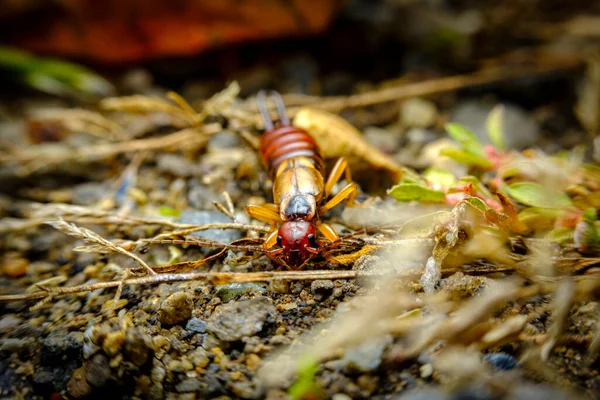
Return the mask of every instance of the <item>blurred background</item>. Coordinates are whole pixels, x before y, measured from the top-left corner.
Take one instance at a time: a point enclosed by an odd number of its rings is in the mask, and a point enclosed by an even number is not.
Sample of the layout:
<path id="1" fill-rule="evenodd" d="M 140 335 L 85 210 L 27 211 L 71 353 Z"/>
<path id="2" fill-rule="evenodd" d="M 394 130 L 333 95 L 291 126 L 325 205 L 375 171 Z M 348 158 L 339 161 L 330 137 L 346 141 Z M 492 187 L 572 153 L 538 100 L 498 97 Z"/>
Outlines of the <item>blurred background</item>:
<path id="1" fill-rule="evenodd" d="M 181 91 L 193 101 L 220 90 L 227 81 L 238 80 L 245 96 L 267 86 L 283 91 L 319 95 L 338 95 L 367 90 L 374 85 L 397 79 L 421 80 L 440 75 L 472 72 L 486 66 L 508 63 L 538 62 L 545 56 L 553 63 L 559 57 L 580 57 L 580 51 L 600 36 L 600 4 L 592 1 L 534 0 L 223 0 L 218 2 L 197 0 L 114 0 L 99 2 L 91 0 L 0 0 L 0 43 L 37 55 L 56 57 L 84 64 L 110 80 L 110 84 L 100 81 L 81 82 L 71 76 L 72 89 L 101 95 L 145 90 L 154 85 Z M 60 75 L 54 84 L 51 69 L 46 77 L 28 76 L 42 73 L 33 60 L 24 59 L 5 48 L 0 58 L 3 87 L 20 80 L 48 92 L 61 93 L 71 88 L 61 88 Z M 543 99 L 563 97 L 565 88 L 559 84 L 518 91 L 511 99 L 530 106 Z M 504 85 L 505 95 L 510 96 L 510 85 Z"/>

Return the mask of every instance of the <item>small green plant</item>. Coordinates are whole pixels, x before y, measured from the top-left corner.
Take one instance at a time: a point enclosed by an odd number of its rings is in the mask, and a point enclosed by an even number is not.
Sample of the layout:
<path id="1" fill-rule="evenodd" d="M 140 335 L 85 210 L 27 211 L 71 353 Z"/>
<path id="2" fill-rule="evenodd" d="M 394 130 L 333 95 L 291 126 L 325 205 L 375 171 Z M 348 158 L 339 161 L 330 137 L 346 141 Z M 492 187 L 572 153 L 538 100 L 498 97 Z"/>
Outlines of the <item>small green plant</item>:
<path id="1" fill-rule="evenodd" d="M 6 73 L 9 78 L 40 91 L 53 95 L 64 96 L 80 96 L 84 95 L 107 96 L 114 94 L 115 90 L 111 83 L 90 70 L 80 65 L 57 59 L 38 57 L 23 51 L 10 47 L 0 46 L 0 70 Z"/>
<path id="2" fill-rule="evenodd" d="M 322 398 L 322 389 L 317 384 L 315 379 L 319 366 L 318 360 L 312 356 L 305 356 L 299 360 L 298 377 L 294 384 L 291 385 L 288 390 L 288 395 L 294 400 L 313 400 Z"/>

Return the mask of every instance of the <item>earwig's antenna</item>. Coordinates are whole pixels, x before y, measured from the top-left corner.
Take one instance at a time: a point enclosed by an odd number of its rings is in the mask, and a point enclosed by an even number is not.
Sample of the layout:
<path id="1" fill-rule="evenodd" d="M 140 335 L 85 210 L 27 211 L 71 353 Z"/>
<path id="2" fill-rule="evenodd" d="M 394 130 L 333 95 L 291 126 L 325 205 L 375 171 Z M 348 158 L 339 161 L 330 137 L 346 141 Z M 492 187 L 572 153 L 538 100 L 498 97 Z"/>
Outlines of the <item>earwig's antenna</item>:
<path id="1" fill-rule="evenodd" d="M 270 93 L 274 100 L 278 111 L 280 120 L 283 125 L 289 125 L 290 121 L 286 113 L 286 107 L 282 97 L 281 94 L 276 91 L 271 91 L 271 93 Z"/>
<path id="2" fill-rule="evenodd" d="M 273 121 L 268 110 L 266 102 L 266 93 L 263 89 L 257 93 L 257 106 L 263 120 L 266 130 L 271 130 L 274 126 Z"/>

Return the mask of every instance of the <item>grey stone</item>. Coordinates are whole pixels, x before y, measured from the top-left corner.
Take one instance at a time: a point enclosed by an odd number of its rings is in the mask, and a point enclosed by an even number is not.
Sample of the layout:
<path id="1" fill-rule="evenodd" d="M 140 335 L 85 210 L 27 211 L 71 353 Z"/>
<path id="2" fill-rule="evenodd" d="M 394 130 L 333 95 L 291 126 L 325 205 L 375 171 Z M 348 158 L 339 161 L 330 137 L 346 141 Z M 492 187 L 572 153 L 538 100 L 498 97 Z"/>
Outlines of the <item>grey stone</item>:
<path id="1" fill-rule="evenodd" d="M 263 285 L 256 283 L 233 283 L 231 284 L 222 285 L 217 287 L 216 292 L 217 296 L 224 302 L 228 302 L 232 300 L 236 297 L 244 294 L 252 292 L 256 292 L 262 294 L 266 293 L 266 289 Z"/>
<path id="2" fill-rule="evenodd" d="M 208 320 L 207 327 L 207 331 L 212 333 L 220 339 L 224 341 L 236 341 L 241 339 L 246 336 L 251 336 L 261 331 L 266 323 L 274 318 L 277 313 L 276 309 L 266 297 L 261 296 L 253 299 L 239 302 L 231 302 L 218 307 Z"/>
<path id="3" fill-rule="evenodd" d="M 186 325 L 186 329 L 194 332 L 201 333 L 205 333 L 206 331 L 206 322 L 198 318 L 194 317 L 189 320 Z"/>
<path id="4" fill-rule="evenodd" d="M 89 182 L 81 184 L 74 187 L 72 191 L 72 203 L 78 205 L 82 205 L 87 206 L 92 205 L 98 202 L 104 198 L 107 194 L 108 190 L 107 186 L 101 183 L 93 182 Z"/>
<path id="5" fill-rule="evenodd" d="M 503 127 L 505 138 L 505 143 L 508 148 L 520 150 L 531 146 L 537 143 L 540 135 L 539 128 L 535 121 L 522 109 L 514 105 L 504 104 L 504 110 Z M 487 144 L 491 143 L 487 133 L 486 122 L 490 111 L 493 109 L 494 105 L 484 104 L 480 101 L 468 101 L 458 105 L 451 113 L 450 121 L 462 124 L 478 136 L 482 143 Z"/>
<path id="6" fill-rule="evenodd" d="M 14 315 L 10 314 L 1 317 L 0 320 L 0 333 L 4 335 L 9 335 L 10 337 L 10 332 L 20 325 L 22 323 L 22 319 Z"/>
<path id="7" fill-rule="evenodd" d="M 190 184 L 191 188 L 188 194 L 188 201 L 190 205 L 196 209 L 201 210 L 214 210 L 213 202 L 222 200 L 223 199 L 207 186 L 203 184 L 195 184 L 197 185 Z"/>
<path id="8" fill-rule="evenodd" d="M 180 382 L 176 384 L 175 388 L 177 392 L 182 393 L 194 392 L 200 390 L 202 386 L 202 384 L 199 380 L 188 378 L 190 379 L 185 379 Z"/>
<path id="9" fill-rule="evenodd" d="M 231 222 L 227 216 L 218 211 L 195 211 L 187 210 L 182 212 L 178 222 L 186 224 L 202 225 L 210 223 L 229 223 Z M 240 231 L 230 229 L 226 230 L 220 229 L 210 229 L 203 231 L 193 233 L 190 235 L 209 239 L 221 243 L 230 243 L 243 237 Z M 213 250 L 212 249 L 203 247 L 202 250 L 206 255 Z"/>
<path id="10" fill-rule="evenodd" d="M 233 132 L 229 131 L 223 131 L 216 134 L 212 135 L 208 142 L 207 147 L 208 151 L 217 150 L 223 149 L 234 148 L 239 146 L 241 142 L 239 135 Z"/>
<path id="11" fill-rule="evenodd" d="M 350 370 L 357 370 L 361 372 L 367 372 L 375 370 L 381 363 L 384 350 L 392 342 L 392 338 L 389 334 L 384 336 L 370 339 L 365 341 L 359 345 L 346 350 L 342 359 Z"/>

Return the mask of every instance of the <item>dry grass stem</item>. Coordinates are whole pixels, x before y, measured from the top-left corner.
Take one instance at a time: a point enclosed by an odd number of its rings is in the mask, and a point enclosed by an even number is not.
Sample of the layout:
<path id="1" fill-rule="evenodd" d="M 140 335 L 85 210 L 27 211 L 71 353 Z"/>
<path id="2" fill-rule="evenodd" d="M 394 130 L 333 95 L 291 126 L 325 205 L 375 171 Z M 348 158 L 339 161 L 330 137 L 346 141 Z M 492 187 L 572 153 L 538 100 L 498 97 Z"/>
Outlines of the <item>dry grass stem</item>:
<path id="1" fill-rule="evenodd" d="M 58 220 L 54 221 L 50 221 L 47 223 L 56 229 L 64 233 L 77 238 L 93 245 L 99 246 L 99 250 L 109 253 L 118 253 L 126 256 L 132 259 L 142 267 L 148 275 L 154 275 L 155 273 L 140 257 L 124 249 L 105 239 L 96 233 L 85 228 L 77 227 L 76 225 L 68 223 L 63 220 Z"/>

